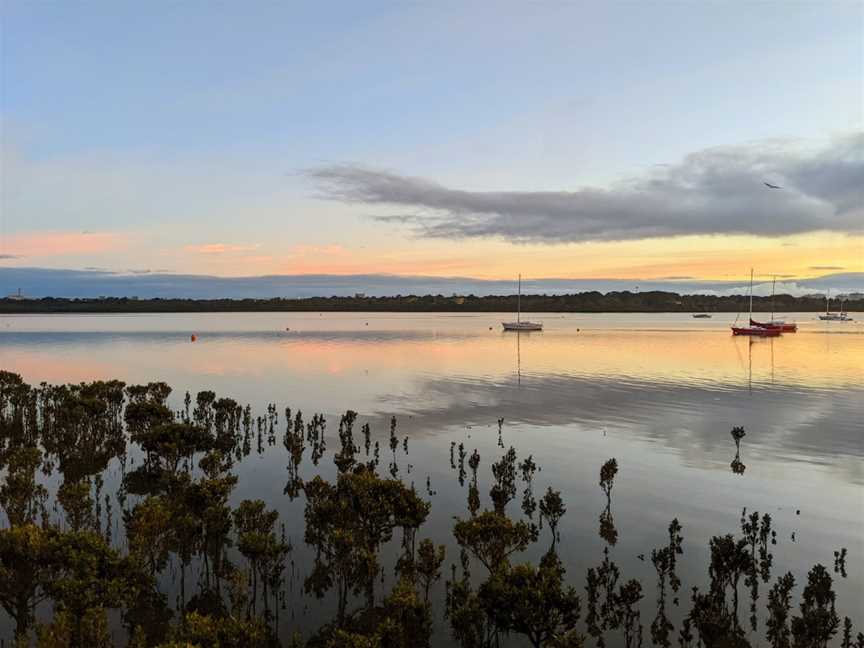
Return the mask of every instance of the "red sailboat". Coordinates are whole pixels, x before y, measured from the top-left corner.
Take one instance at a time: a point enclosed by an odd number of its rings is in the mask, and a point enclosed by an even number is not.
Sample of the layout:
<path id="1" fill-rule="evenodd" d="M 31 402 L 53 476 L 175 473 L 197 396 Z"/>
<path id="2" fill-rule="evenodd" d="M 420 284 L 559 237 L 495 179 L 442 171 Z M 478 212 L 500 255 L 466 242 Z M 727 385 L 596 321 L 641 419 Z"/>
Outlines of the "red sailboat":
<path id="1" fill-rule="evenodd" d="M 750 325 L 761 328 L 774 330 L 775 329 L 781 332 L 797 332 L 797 323 L 787 323 L 781 320 L 772 320 L 768 322 L 760 322 L 750 319 Z"/>
<path id="2" fill-rule="evenodd" d="M 753 271 L 751 267 L 750 296 L 749 294 L 750 316 L 750 326 L 736 326 L 733 324 L 731 328 L 733 335 L 743 335 L 761 337 L 775 337 L 781 335 L 782 329 L 778 327 L 764 327 L 755 324 L 752 318 L 753 290 Z"/>
<path id="3" fill-rule="evenodd" d="M 733 335 L 741 335 L 765 337 L 776 337 L 781 335 L 782 331 L 778 328 L 765 328 L 761 326 L 737 327 L 733 325 L 731 328 Z"/>
<path id="4" fill-rule="evenodd" d="M 774 320 L 774 301 L 776 281 L 776 275 L 772 282 L 772 307 L 771 320 L 765 322 L 761 322 L 753 320 L 751 315 L 749 322 L 751 327 L 752 326 L 768 329 L 777 329 L 782 332 L 788 332 L 792 333 L 797 332 L 797 324 L 793 322 L 788 323 L 783 320 Z"/>

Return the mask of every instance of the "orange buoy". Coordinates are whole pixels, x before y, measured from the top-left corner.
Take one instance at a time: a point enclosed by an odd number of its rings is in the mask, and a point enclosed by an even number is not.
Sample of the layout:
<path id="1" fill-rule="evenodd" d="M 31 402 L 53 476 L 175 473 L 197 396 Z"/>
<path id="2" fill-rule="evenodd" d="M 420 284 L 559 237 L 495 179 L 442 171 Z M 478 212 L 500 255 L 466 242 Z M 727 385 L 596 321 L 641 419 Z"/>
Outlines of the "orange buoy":
<path id="1" fill-rule="evenodd" d="M 195 342 L 197 340 L 197 336 L 193 334 L 192 333 L 190 340 L 191 338 L 191 342 Z"/>

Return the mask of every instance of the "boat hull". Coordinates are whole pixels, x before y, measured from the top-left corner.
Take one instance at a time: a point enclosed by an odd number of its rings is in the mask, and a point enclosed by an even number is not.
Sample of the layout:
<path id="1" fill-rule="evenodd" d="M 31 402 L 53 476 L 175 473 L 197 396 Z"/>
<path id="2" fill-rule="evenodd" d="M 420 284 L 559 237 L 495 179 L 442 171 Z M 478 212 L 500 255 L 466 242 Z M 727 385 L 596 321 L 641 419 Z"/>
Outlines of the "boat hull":
<path id="1" fill-rule="evenodd" d="M 759 337 L 776 337 L 781 335 L 782 331 L 778 329 L 755 327 L 737 327 L 733 326 L 731 328 L 733 335 L 741 335 Z"/>
<path id="2" fill-rule="evenodd" d="M 797 332 L 797 324 L 778 321 L 760 322 L 750 319 L 750 326 L 768 329 L 777 329 L 783 332 L 788 332 L 790 333 Z"/>
<path id="3" fill-rule="evenodd" d="M 503 331 L 542 331 L 542 323 L 526 322 L 502 322 Z"/>

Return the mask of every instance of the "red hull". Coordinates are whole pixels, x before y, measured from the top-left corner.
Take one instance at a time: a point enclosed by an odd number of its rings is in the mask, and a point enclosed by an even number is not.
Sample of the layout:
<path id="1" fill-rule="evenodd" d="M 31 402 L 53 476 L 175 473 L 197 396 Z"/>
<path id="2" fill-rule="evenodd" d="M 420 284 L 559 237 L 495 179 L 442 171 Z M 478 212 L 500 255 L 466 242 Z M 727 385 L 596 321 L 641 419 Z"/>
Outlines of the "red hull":
<path id="1" fill-rule="evenodd" d="M 775 337 L 780 336 L 782 331 L 778 328 L 746 327 L 737 327 L 733 326 L 731 328 L 733 335 L 743 335 L 765 337 Z"/>
<path id="2" fill-rule="evenodd" d="M 760 322 L 750 319 L 750 325 L 756 327 L 772 330 L 775 329 L 784 332 L 797 332 L 797 324 L 793 323 L 776 324 L 769 322 Z"/>

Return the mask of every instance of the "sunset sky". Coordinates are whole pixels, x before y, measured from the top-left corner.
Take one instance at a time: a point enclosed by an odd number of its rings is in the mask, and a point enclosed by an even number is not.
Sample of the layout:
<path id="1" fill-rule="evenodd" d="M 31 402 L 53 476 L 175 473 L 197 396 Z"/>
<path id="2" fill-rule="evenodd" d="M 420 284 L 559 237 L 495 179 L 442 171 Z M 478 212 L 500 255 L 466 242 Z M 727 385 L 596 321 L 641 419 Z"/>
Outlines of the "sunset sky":
<path id="1" fill-rule="evenodd" d="M 502 279 L 520 272 L 531 277 L 740 280 L 755 264 L 761 273 L 800 278 L 864 271 L 864 8 L 861 2 L 787 3 L 374 2 L 318 3 L 91 2 L 44 3 L 5 1 L 0 9 L 2 175 L 0 179 L 0 266 L 223 275 L 381 273 Z"/>

